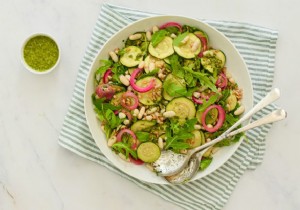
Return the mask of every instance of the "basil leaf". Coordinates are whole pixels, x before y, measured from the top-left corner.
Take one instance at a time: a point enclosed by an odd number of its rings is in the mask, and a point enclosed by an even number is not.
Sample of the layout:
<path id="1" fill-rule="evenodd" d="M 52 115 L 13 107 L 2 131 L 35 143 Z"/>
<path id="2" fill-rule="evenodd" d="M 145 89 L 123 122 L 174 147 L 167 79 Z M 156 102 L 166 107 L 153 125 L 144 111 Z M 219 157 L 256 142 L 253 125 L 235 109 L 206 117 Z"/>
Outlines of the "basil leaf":
<path id="1" fill-rule="evenodd" d="M 180 78 L 184 78 L 184 71 L 181 66 L 180 64 L 178 55 L 174 54 L 171 56 L 170 57 L 170 62 L 172 70 L 172 74 Z"/>
<path id="2" fill-rule="evenodd" d="M 201 160 L 199 169 L 202 171 L 208 167 L 211 163 L 213 159 L 212 157 L 203 157 Z"/>
<path id="3" fill-rule="evenodd" d="M 153 47 L 156 47 L 165 37 L 168 33 L 166 30 L 160 30 L 156 32 L 152 35 L 151 42 Z"/>
<path id="4" fill-rule="evenodd" d="M 173 41 L 173 45 L 175 46 L 179 46 L 180 45 L 182 40 L 190 33 L 188 32 L 184 32 L 186 33 L 183 33 L 176 37 Z"/>
<path id="5" fill-rule="evenodd" d="M 138 140 L 141 142 L 145 142 L 149 140 L 150 134 L 151 133 L 146 132 L 139 131 L 135 132 L 136 135 Z"/>
<path id="6" fill-rule="evenodd" d="M 200 108 L 199 109 L 200 113 L 201 112 L 205 111 L 208 107 L 216 102 L 219 97 L 219 94 L 214 94 L 216 95 L 211 96 L 208 101 L 203 100 L 205 101 L 204 102 Z"/>
<path id="7" fill-rule="evenodd" d="M 177 83 L 172 83 L 171 81 L 169 82 L 165 82 L 163 85 L 164 88 L 169 95 L 173 97 L 183 96 L 187 94 L 187 92 L 186 88 L 180 85 L 175 84 Z"/>

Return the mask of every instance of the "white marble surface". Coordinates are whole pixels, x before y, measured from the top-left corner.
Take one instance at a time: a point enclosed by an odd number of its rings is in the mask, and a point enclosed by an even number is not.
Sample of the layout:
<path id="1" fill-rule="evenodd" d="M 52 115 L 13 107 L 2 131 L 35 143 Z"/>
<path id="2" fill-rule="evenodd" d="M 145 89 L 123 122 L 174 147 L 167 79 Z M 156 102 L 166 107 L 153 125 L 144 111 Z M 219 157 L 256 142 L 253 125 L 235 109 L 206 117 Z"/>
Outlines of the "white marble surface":
<path id="1" fill-rule="evenodd" d="M 134 209 L 153 210 L 181 209 L 146 191 L 103 167 L 82 158 L 58 146 L 57 139 L 72 92 L 79 64 L 83 55 L 103 0 L 1 0 L 0 13 L 0 142 L 0 210 L 22 210 L 58 210 L 62 209 L 71 210 L 121 209 L 128 210 Z M 150 1 L 126 0 L 112 0 L 107 2 L 149 11 L 185 15 L 201 18 L 244 21 L 280 30 L 277 52 L 275 81 L 274 85 L 282 90 L 282 97 L 277 103 L 289 112 L 288 119 L 275 125 L 267 137 L 267 149 L 264 161 L 256 170 L 247 172 L 241 179 L 224 210 L 247 209 L 295 210 L 300 209 L 300 169 L 299 164 L 300 154 L 299 150 L 300 146 L 299 112 L 300 102 L 299 94 L 300 62 L 298 50 L 300 46 L 299 36 L 300 0 L 272 0 L 222 1 L 214 0 L 206 1 L 188 0 L 175 2 L 168 0 L 162 1 L 154 0 Z M 62 56 L 60 66 L 51 74 L 43 76 L 36 76 L 26 71 L 22 66 L 19 59 L 20 49 L 23 40 L 30 34 L 37 32 L 46 32 L 55 36 L 60 44 Z"/>

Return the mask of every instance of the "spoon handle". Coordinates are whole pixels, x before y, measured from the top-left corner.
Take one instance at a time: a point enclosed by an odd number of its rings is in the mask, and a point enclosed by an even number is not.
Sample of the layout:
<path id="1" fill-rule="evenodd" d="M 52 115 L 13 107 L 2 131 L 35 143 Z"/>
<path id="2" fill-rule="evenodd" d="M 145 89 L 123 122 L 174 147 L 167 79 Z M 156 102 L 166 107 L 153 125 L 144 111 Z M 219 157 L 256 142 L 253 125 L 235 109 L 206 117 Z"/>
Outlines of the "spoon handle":
<path id="1" fill-rule="evenodd" d="M 276 100 L 280 97 L 280 90 L 277 88 L 275 88 L 271 91 L 259 102 L 249 111 L 245 114 L 233 125 L 227 130 L 218 137 L 212 141 L 209 142 L 205 144 L 195 148 L 189 151 L 189 155 L 191 155 L 195 153 L 218 142 L 222 140 L 233 130 L 243 122 L 250 118 L 250 117 L 263 108 L 270 104 Z"/>
<path id="2" fill-rule="evenodd" d="M 276 100 L 280 97 L 280 90 L 277 88 L 275 88 L 271 91 L 260 101 L 249 111 L 241 117 L 238 121 L 222 134 L 223 135 L 225 135 L 229 133 L 233 130 L 243 122 L 250 118 L 253 115 L 257 112 L 262 109 Z"/>
<path id="3" fill-rule="evenodd" d="M 242 132 L 246 131 L 253 128 L 263 125 L 275 122 L 285 119 L 287 116 L 287 115 L 286 111 L 282 109 L 280 109 L 273 111 L 273 112 L 266 116 L 245 126 L 231 132 L 232 133 L 227 134 L 227 137 L 230 137 Z"/>
<path id="4" fill-rule="evenodd" d="M 196 152 L 200 151 L 225 139 L 226 138 L 233 136 L 237 134 L 248 130 L 259 126 L 275 122 L 285 119 L 287 116 L 287 115 L 286 111 L 282 109 L 279 109 L 274 111 L 268 115 L 243 127 L 229 133 L 225 135 L 222 135 L 215 139 L 201 146 L 190 151 L 190 155 L 194 154 Z"/>

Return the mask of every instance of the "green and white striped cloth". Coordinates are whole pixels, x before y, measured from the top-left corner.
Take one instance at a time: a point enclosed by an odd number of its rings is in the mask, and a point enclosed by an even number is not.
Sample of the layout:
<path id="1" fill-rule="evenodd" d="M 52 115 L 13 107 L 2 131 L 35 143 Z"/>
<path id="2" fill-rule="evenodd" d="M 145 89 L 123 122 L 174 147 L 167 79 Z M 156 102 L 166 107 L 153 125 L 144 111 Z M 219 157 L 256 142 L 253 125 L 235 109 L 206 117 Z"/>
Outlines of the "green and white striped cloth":
<path id="1" fill-rule="evenodd" d="M 246 132 L 249 140 L 242 143 L 234 155 L 221 167 L 213 173 L 200 180 L 182 185 L 163 185 L 151 184 L 140 181 L 124 173 L 116 168 L 101 152 L 96 145 L 91 135 L 85 119 L 84 110 L 84 88 L 86 79 L 93 60 L 107 39 L 130 23 L 143 18 L 157 15 L 152 13 L 148 13 L 108 4 L 103 4 L 89 43 L 83 59 L 80 66 L 71 102 L 62 127 L 59 137 L 59 144 L 69 150 L 83 157 L 96 162 L 115 172 L 145 189 L 165 199 L 186 209 L 192 209 L 196 210 L 205 209 L 220 209 L 225 205 L 236 185 L 239 179 L 247 169 L 254 169 L 262 161 L 265 150 L 265 138 L 272 125 L 268 125 Z M 272 30 L 244 23 L 206 20 L 202 20 L 222 32 L 233 42 L 240 52 L 248 65 L 254 89 L 254 102 L 259 101 L 272 87 L 274 72 L 275 52 L 276 48 L 277 32 Z M 253 119 L 257 119 L 273 110 L 275 106 L 269 106 L 254 116 Z"/>

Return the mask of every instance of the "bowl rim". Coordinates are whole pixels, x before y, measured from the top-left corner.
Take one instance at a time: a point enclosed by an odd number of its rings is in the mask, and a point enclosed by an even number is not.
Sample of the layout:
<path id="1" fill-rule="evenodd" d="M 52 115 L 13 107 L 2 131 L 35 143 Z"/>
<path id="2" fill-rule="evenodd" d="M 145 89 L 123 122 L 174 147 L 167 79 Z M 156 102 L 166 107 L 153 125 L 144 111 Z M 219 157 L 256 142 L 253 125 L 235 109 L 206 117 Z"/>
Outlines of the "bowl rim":
<path id="1" fill-rule="evenodd" d="M 113 161 L 109 159 L 101 149 L 94 137 L 94 135 L 90 128 L 91 128 L 90 122 L 89 122 L 87 114 L 87 102 L 90 98 L 90 95 L 87 95 L 87 91 L 88 81 L 91 76 L 94 72 L 92 69 L 99 60 L 97 57 L 101 52 L 104 47 L 120 33 L 122 33 L 127 28 L 139 23 L 150 19 L 161 18 L 165 18 L 172 17 L 170 18 L 189 19 L 187 20 L 198 22 L 202 24 L 216 32 L 229 42 L 231 46 L 240 58 L 244 67 L 249 78 L 249 89 L 251 93 L 250 104 L 249 103 L 250 108 L 253 107 L 254 102 L 253 97 L 253 86 L 248 67 L 244 59 L 236 47 L 227 36 L 226 36 L 220 31 L 214 27 L 198 19 L 186 16 L 176 15 L 157 15 L 153 16 L 140 19 L 129 24 L 115 33 L 109 38 L 107 40 L 101 47 L 98 51 L 93 61 L 90 66 L 85 83 L 84 96 L 84 108 L 86 120 L 88 126 L 91 132 L 93 138 L 97 146 L 108 160 L 116 167 L 126 174 L 140 180 L 140 181 L 144 181 L 148 183 L 161 184 L 171 184 L 167 181 L 155 182 L 151 181 L 134 176 L 133 174 L 121 168 Z M 211 174 L 224 165 L 236 152 L 245 137 L 241 137 L 239 141 L 229 147 L 234 147 L 234 151 L 221 160 L 221 164 L 217 167 L 210 171 L 211 172 L 205 175 L 195 179 L 196 176 L 188 182 L 192 182 L 203 178 Z M 244 123 L 250 123 L 250 118 L 249 120 Z"/>
<path id="2" fill-rule="evenodd" d="M 23 41 L 21 49 L 21 62 L 25 68 L 26 69 L 30 72 L 37 75 L 43 75 L 51 73 L 58 65 L 60 61 L 61 53 L 60 47 L 59 46 L 56 40 L 53 36 L 48 34 L 49 33 L 44 33 L 40 32 L 42 33 L 33 33 L 30 35 Z M 58 57 L 56 63 L 50 68 L 43 71 L 38 71 L 33 68 L 29 66 L 25 60 L 24 55 L 24 48 L 28 41 L 37 36 L 44 36 L 49 38 L 54 41 L 58 48 Z"/>

